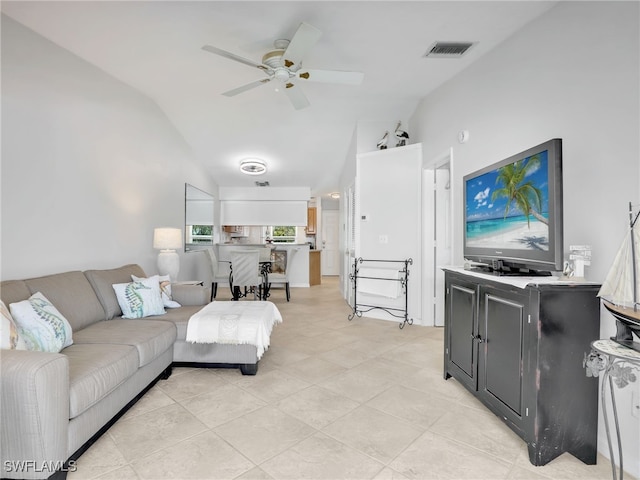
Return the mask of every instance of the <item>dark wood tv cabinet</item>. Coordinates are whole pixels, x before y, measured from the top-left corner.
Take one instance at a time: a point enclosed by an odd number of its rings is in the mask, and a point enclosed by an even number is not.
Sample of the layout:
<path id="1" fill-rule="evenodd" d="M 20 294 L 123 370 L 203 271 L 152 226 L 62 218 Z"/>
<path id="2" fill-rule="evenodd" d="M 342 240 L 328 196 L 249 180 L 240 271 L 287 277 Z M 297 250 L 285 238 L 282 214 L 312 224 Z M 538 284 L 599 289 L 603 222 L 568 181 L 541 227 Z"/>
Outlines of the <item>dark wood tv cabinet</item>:
<path id="1" fill-rule="evenodd" d="M 599 338 L 600 322 L 600 302 L 597 296 L 599 284 L 555 282 L 551 278 L 532 279 L 497 277 L 487 274 L 469 273 L 461 269 L 447 269 L 445 273 L 445 318 L 444 379 L 452 377 L 462 384 L 527 443 L 530 461 L 534 466 L 544 465 L 563 453 L 568 452 L 587 464 L 595 464 L 597 455 L 598 379 L 586 376 L 582 360 L 590 351 L 590 343 Z"/>

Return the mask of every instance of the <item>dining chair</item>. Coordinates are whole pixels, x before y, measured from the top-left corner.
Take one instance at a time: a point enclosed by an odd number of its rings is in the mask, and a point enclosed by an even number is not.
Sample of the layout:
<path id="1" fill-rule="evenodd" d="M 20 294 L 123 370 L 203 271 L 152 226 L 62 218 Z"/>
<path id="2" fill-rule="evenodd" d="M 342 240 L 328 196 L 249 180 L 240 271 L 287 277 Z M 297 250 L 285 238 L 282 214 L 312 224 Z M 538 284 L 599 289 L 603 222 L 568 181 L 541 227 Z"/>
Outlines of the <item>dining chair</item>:
<path id="1" fill-rule="evenodd" d="M 205 257 L 209 263 L 211 274 L 211 281 L 212 285 L 211 292 L 211 296 L 210 300 L 213 301 L 217 294 L 217 290 L 218 282 L 226 282 L 230 279 L 228 273 L 220 271 L 220 262 L 217 258 L 215 252 L 212 248 L 205 248 Z"/>
<path id="2" fill-rule="evenodd" d="M 269 291 L 272 285 L 284 285 L 286 294 L 286 299 L 288 303 L 290 300 L 290 282 L 289 277 L 293 258 L 299 249 L 298 248 L 294 248 L 287 251 L 285 263 L 284 273 L 280 273 L 276 272 L 269 274 L 268 279 L 269 284 L 268 287 Z"/>
<path id="3" fill-rule="evenodd" d="M 262 263 L 266 263 L 271 261 L 271 253 L 272 249 L 268 247 L 258 248 L 259 254 L 260 252 L 259 258 L 259 262 Z"/>
<path id="4" fill-rule="evenodd" d="M 231 252 L 231 276 L 230 276 L 233 295 L 233 300 L 237 300 L 241 297 L 246 295 L 253 288 L 255 300 L 258 296 L 261 300 L 264 286 L 264 276 L 260 273 L 259 264 L 260 252 L 257 250 L 245 250 L 243 251 L 235 251 Z"/>

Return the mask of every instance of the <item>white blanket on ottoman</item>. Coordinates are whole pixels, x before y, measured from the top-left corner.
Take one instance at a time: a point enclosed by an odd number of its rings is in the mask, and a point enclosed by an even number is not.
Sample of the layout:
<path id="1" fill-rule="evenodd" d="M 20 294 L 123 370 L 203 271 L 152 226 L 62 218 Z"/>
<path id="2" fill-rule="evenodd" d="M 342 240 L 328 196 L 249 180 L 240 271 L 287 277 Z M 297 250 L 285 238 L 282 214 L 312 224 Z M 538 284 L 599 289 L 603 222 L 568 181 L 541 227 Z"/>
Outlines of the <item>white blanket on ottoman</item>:
<path id="1" fill-rule="evenodd" d="M 274 324 L 282 322 L 282 316 L 274 303 L 266 301 L 214 301 L 192 316 L 189 321 L 187 327 L 186 341 L 193 343 L 248 344 L 255 345 L 257 349 L 257 357 L 259 360 L 270 344 L 270 335 Z"/>

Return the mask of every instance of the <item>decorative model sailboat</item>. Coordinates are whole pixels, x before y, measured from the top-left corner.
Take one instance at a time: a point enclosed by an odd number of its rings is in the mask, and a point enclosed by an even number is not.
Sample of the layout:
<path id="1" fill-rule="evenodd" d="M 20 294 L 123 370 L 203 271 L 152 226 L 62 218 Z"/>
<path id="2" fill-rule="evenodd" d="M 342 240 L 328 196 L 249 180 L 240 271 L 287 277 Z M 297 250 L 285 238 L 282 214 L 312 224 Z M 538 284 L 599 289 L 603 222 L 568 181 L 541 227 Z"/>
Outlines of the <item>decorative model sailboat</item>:
<path id="1" fill-rule="evenodd" d="M 629 214 L 630 230 L 616 256 L 613 264 L 598 294 L 602 298 L 604 306 L 616 319 L 617 333 L 611 340 L 640 352 L 640 343 L 633 341 L 633 334 L 640 339 L 640 224 L 638 220 L 640 212 L 634 215 L 631 203 L 629 203 Z"/>

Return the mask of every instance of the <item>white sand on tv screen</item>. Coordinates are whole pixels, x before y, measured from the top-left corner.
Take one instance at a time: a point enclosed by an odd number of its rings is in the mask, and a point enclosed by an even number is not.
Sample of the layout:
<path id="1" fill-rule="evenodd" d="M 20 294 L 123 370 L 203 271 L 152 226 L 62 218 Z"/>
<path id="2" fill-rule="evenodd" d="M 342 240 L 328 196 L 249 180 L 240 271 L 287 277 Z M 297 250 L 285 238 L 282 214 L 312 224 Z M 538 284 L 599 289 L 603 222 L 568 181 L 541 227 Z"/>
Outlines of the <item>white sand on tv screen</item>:
<path id="1" fill-rule="evenodd" d="M 471 239 L 467 239 L 467 246 L 472 247 L 479 247 L 492 248 L 541 250 L 546 251 L 549 249 L 549 229 L 547 225 L 532 218 L 529 226 L 526 221 L 511 226 L 512 228 L 497 233 L 493 233 Z"/>

